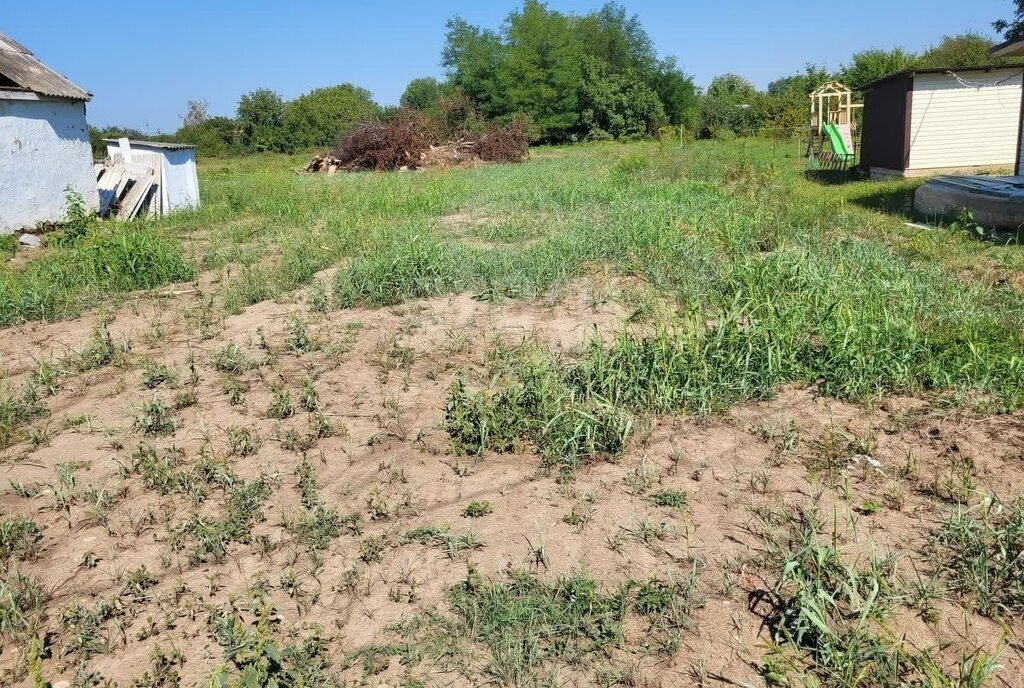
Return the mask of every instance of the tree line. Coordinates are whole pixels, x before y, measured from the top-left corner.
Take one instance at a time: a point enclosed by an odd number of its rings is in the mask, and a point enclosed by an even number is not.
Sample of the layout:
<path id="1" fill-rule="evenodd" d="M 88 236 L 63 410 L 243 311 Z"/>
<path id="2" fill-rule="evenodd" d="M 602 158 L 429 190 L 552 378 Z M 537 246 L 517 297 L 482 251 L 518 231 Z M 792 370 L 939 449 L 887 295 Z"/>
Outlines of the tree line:
<path id="1" fill-rule="evenodd" d="M 474 26 L 458 17 L 449 20 L 441 59 L 446 78 L 419 77 L 408 84 L 398 106 L 380 107 L 367 90 L 348 83 L 313 90 L 288 102 L 269 88 L 242 94 L 233 117 L 210 115 L 204 101 L 192 101 L 176 133 L 155 135 L 116 127 L 90 130 L 95 151 L 102 156 L 104 137 L 156 138 L 193 144 L 201 156 L 294 151 L 329 147 L 358 123 L 372 119 L 390 120 L 403 108 L 436 114 L 453 101 L 466 102 L 487 121 L 507 122 L 525 116 L 532 124 L 533 139 L 540 143 L 640 139 L 671 129 L 673 134 L 702 138 L 720 138 L 792 131 L 806 124 L 810 92 L 827 81 L 838 80 L 856 90 L 894 73 L 925 68 L 961 68 L 1022 60 L 994 60 L 988 55 L 993 42 L 977 32 L 948 36 L 918 55 L 901 48 L 864 50 L 853 55 L 835 71 L 809 63 L 802 71 L 776 79 L 763 91 L 738 74 L 717 75 L 705 91 L 698 88 L 673 57 L 660 57 L 638 18 L 613 2 L 587 14 L 565 13 L 551 9 L 539 0 L 526 0 L 496 29 Z M 1015 0 L 1016 16 L 993 24 L 1009 38 L 1024 34 L 1021 1 Z"/>

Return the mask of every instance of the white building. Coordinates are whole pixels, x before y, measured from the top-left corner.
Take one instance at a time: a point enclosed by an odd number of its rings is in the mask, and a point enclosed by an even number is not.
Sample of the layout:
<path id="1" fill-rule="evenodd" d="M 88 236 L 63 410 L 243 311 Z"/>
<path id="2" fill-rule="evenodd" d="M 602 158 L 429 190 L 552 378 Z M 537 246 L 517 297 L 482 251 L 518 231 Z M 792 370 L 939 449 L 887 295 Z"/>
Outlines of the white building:
<path id="1" fill-rule="evenodd" d="M 154 170 L 159 198 L 154 201 L 157 214 L 165 214 L 180 209 L 197 208 L 200 204 L 197 172 L 194 147 L 189 144 L 167 142 L 130 140 L 126 139 L 103 139 L 107 145 L 107 157 L 112 160 L 119 159 L 126 163 L 140 163 L 147 164 Z"/>
<path id="2" fill-rule="evenodd" d="M 1013 168 L 1018 155 L 1023 98 L 1024 66 L 995 66 L 958 69 L 923 69 L 886 77 L 865 87 L 861 155 L 861 166 L 875 176 L 899 175 L 909 177 L 1001 171 Z"/>
<path id="3" fill-rule="evenodd" d="M 86 118 L 86 103 L 92 98 L 90 94 L 43 64 L 29 51 L 5 35 L 0 34 L 0 235 L 64 219 L 66 212 L 66 189 L 70 187 L 82 195 L 88 205 L 97 208 L 98 196 Z"/>

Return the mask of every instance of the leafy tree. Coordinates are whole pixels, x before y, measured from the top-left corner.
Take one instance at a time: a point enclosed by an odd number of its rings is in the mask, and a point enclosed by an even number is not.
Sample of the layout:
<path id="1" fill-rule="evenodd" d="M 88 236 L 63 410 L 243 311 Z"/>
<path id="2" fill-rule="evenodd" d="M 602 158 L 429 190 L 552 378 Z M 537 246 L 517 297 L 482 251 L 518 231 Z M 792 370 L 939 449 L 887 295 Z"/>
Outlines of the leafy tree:
<path id="1" fill-rule="evenodd" d="M 612 73 L 620 73 L 632 70 L 644 77 L 656 72 L 659 66 L 656 52 L 653 43 L 641 24 L 637 16 L 628 16 L 624 7 L 609 1 L 596 12 L 575 19 L 574 31 L 581 41 L 586 54 L 604 63 Z"/>
<path id="2" fill-rule="evenodd" d="M 916 57 L 899 47 L 889 50 L 871 49 L 856 53 L 852 57 L 850 63 L 841 67 L 839 74 L 839 80 L 853 89 L 857 90 L 874 81 L 905 71 L 913 69 L 916 65 Z"/>
<path id="3" fill-rule="evenodd" d="M 237 152 L 237 139 L 236 124 L 233 119 L 221 116 L 207 118 L 196 124 L 185 124 L 175 135 L 175 140 L 195 146 L 196 154 L 203 157 L 219 157 L 229 155 Z"/>
<path id="4" fill-rule="evenodd" d="M 506 39 L 500 69 L 495 76 L 496 89 L 490 98 L 498 107 L 497 115 L 506 117 L 520 113 L 530 116 L 546 141 L 565 141 L 573 137 L 580 125 L 579 93 L 582 87 L 582 46 L 573 32 L 573 24 L 570 17 L 551 10 L 537 0 L 527 0 L 521 11 L 511 13 L 506 21 Z"/>
<path id="5" fill-rule="evenodd" d="M 637 107 L 650 114 L 646 95 L 652 92 L 661 103 L 662 119 L 675 124 L 691 123 L 696 107 L 696 92 L 691 79 L 678 68 L 674 60 L 659 60 L 651 41 L 636 16 L 629 16 L 622 7 L 611 2 L 586 15 L 564 14 L 551 9 L 537 0 L 526 0 L 520 9 L 509 14 L 499 32 L 473 27 L 460 18 L 450 19 L 442 61 L 449 75 L 449 84 L 464 93 L 485 119 L 509 119 L 522 113 L 532 119 L 543 142 L 571 141 L 588 135 L 597 118 L 610 123 L 609 113 L 621 111 L 622 103 L 608 110 L 610 102 L 618 102 L 624 89 L 643 98 Z M 599 66 L 585 73 L 585 65 Z M 595 82 L 598 78 L 608 80 L 604 85 Z M 621 130 L 633 131 L 632 125 Z M 638 83 L 646 88 L 637 91 Z M 595 107 L 595 98 L 602 102 Z"/>
<path id="6" fill-rule="evenodd" d="M 761 95 L 751 83 L 743 77 L 733 74 L 725 74 L 714 78 L 700 103 L 697 122 L 697 135 L 701 137 L 718 137 L 736 135 L 752 135 L 759 129 L 763 110 L 760 103 Z"/>
<path id="7" fill-rule="evenodd" d="M 770 83 L 766 93 L 761 100 L 762 119 L 774 128 L 782 130 L 791 130 L 804 125 L 809 115 L 809 93 L 833 78 L 831 74 L 824 68 L 808 64 L 803 72 L 781 78 Z"/>
<path id="8" fill-rule="evenodd" d="M 698 93 L 692 78 L 678 67 L 675 58 L 667 58 L 659 63 L 657 69 L 648 82 L 657 94 L 662 104 L 668 123 L 690 129 L 694 127 L 699 101 Z"/>
<path id="9" fill-rule="evenodd" d="M 433 77 L 413 79 L 407 86 L 400 99 L 400 107 L 422 110 L 430 110 L 436 105 L 439 99 L 448 94 L 450 89 Z"/>
<path id="10" fill-rule="evenodd" d="M 287 104 L 284 114 L 284 129 L 287 133 L 287 139 L 293 147 L 306 148 L 329 146 L 356 124 L 379 115 L 379 109 L 368 90 L 347 83 L 330 87 L 314 89 Z"/>
<path id="11" fill-rule="evenodd" d="M 500 105 L 495 102 L 497 74 L 504 58 L 505 48 L 500 35 L 496 32 L 475 27 L 457 17 L 448 21 L 445 46 L 442 56 L 442 64 L 448 70 L 450 83 L 466 95 L 485 117 L 491 118 L 501 115 Z"/>
<path id="12" fill-rule="evenodd" d="M 1012 18 L 996 20 L 992 25 L 997 32 L 1002 33 L 1006 40 L 1019 40 L 1024 38 L 1024 0 L 1014 0 L 1014 13 Z"/>
<path id="13" fill-rule="evenodd" d="M 590 139 L 638 139 L 648 136 L 667 120 L 664 109 L 656 92 L 652 89 L 631 69 L 615 74 L 607 64 L 589 57 L 584 63 L 584 81 L 581 95 L 582 123 Z"/>
<path id="14" fill-rule="evenodd" d="M 248 152 L 288 151 L 290 147 L 285 135 L 284 121 L 285 113 L 285 104 L 281 96 L 269 89 L 258 89 L 242 96 L 239 102 L 236 115 L 236 122 L 240 145 Z"/>
<path id="15" fill-rule="evenodd" d="M 919 58 L 918 66 L 929 68 L 958 68 L 990 65 L 995 63 L 1006 64 L 1021 62 L 1020 58 L 1011 58 L 995 59 L 990 56 L 990 49 L 995 45 L 992 41 L 977 33 L 968 32 L 954 36 L 944 36 L 939 44 L 924 52 Z"/>

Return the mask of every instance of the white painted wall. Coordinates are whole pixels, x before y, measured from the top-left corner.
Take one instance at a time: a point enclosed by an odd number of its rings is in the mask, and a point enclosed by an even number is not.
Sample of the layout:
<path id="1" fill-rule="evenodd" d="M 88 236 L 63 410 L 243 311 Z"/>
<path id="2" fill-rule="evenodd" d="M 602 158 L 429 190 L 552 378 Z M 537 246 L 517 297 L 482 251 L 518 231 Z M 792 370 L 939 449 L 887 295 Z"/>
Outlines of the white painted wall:
<path id="1" fill-rule="evenodd" d="M 1017 68 L 978 72 L 965 71 L 960 75 L 965 84 L 948 74 L 915 75 L 912 96 L 909 170 L 918 169 L 986 167 L 1012 167 L 1016 161 L 1022 92 L 1022 69 Z"/>
<path id="2" fill-rule="evenodd" d="M 180 209 L 199 207 L 200 203 L 197 171 L 194 148 L 169 149 L 159 146 L 149 146 L 142 142 L 130 143 L 130 149 L 133 155 L 139 153 L 158 156 L 162 159 L 161 170 L 163 185 L 161 192 L 164 197 L 164 207 L 168 212 Z M 117 154 L 123 155 L 119 142 L 107 142 L 107 156 L 112 158 Z"/>
<path id="3" fill-rule="evenodd" d="M 93 209 L 98 206 L 98 196 L 85 113 L 85 103 L 52 99 L 42 99 L 34 94 L 5 91 L 0 91 L 0 234 L 11 233 L 19 229 L 35 227 L 39 222 L 56 222 L 64 219 L 66 212 L 65 187 L 70 186 L 81 194 Z"/>

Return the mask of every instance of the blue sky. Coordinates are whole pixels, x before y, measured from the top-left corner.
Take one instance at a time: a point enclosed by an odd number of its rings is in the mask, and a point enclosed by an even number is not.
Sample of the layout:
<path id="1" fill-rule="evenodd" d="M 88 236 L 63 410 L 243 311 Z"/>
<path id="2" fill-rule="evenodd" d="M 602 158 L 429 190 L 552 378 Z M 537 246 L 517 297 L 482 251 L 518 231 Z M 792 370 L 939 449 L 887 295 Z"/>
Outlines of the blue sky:
<path id="1" fill-rule="evenodd" d="M 206 98 L 213 114 L 233 114 L 240 93 L 266 86 L 290 98 L 314 88 L 348 81 L 370 89 L 381 104 L 395 103 L 409 80 L 419 76 L 442 76 L 440 61 L 445 21 L 456 13 L 475 24 L 496 27 L 519 0 L 379 0 L 370 3 L 347 0 L 253 0 L 230 2 L 210 0 L 171 0 L 104 5 L 80 0 L 0 0 L 0 30 L 29 48 L 52 67 L 96 95 L 88 110 L 91 125 L 121 124 L 151 130 L 176 130 L 189 99 Z M 717 74 L 736 71 L 763 87 L 774 78 L 795 72 L 810 62 L 835 68 L 857 49 L 898 45 L 917 51 L 937 42 L 943 35 L 973 29 L 991 36 L 990 21 L 1010 15 L 1010 0 L 863 0 L 828 3 L 787 0 L 622 0 L 629 12 L 638 14 L 662 55 L 675 55 L 701 86 Z M 549 5 L 563 11 L 588 11 L 604 0 L 551 0 Z"/>

